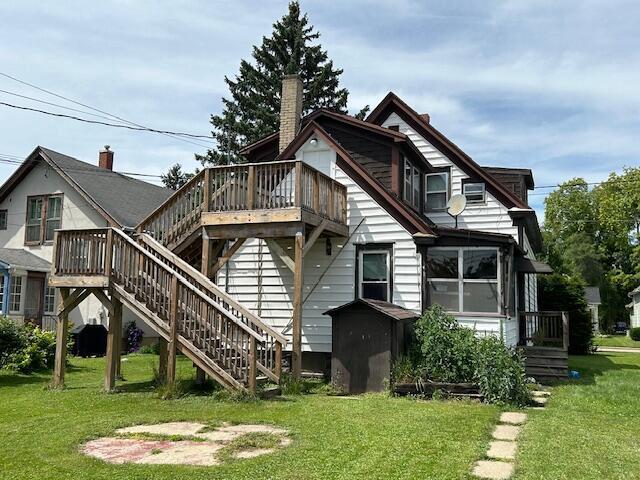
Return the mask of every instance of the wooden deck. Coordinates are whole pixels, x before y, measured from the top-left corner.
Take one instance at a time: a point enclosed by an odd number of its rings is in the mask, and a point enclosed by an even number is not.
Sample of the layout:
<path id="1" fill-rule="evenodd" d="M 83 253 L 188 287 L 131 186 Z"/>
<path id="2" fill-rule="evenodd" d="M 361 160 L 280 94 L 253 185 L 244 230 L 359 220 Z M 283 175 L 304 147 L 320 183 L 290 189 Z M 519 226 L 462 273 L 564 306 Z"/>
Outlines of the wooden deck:
<path id="1" fill-rule="evenodd" d="M 525 357 L 525 367 L 527 375 L 536 378 L 539 382 L 544 383 L 551 381 L 566 379 L 568 375 L 569 320 L 567 312 L 520 312 L 519 324 L 520 338 L 519 345 Z"/>

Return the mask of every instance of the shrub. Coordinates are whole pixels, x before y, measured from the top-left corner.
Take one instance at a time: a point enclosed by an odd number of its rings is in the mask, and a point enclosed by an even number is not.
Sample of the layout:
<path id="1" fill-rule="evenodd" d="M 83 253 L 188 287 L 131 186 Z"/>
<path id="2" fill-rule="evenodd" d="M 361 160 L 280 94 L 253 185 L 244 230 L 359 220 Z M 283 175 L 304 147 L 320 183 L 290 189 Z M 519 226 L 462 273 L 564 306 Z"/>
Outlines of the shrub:
<path id="1" fill-rule="evenodd" d="M 140 350 L 141 345 L 143 337 L 143 331 L 136 325 L 135 321 L 132 321 L 127 324 L 125 328 L 125 332 L 127 343 L 127 353 L 134 353 Z"/>
<path id="2" fill-rule="evenodd" d="M 629 330 L 629 335 L 632 340 L 636 341 L 640 341 L 640 327 L 634 327 Z"/>
<path id="3" fill-rule="evenodd" d="M 0 317 L 0 368 L 6 367 L 14 355 L 24 350 L 27 344 L 27 337 L 24 327 L 20 327 L 13 321 L 5 317 Z"/>
<path id="4" fill-rule="evenodd" d="M 151 344 L 145 345 L 140 347 L 139 353 L 144 354 L 154 354 L 158 355 L 160 352 L 160 345 L 159 341 Z"/>
<path id="5" fill-rule="evenodd" d="M 538 283 L 539 309 L 551 311 L 567 311 L 569 315 L 569 353 L 574 354 L 587 354 L 593 352 L 593 333 L 590 316 L 587 307 L 584 290 L 584 283 L 579 279 L 560 274 L 538 276 Z"/>
<path id="6" fill-rule="evenodd" d="M 53 367 L 55 356 L 56 340 L 54 332 L 44 332 L 40 329 L 31 325 L 17 326 L 13 321 L 3 318 L 0 322 L 0 368 L 5 368 L 23 373 L 27 373 Z"/>

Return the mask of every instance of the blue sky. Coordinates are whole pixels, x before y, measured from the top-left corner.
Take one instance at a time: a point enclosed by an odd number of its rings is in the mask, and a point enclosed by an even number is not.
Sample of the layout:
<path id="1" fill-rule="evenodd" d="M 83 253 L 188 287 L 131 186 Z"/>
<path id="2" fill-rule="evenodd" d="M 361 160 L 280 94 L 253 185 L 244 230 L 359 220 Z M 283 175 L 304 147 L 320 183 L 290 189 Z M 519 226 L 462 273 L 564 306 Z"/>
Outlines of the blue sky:
<path id="1" fill-rule="evenodd" d="M 375 105 L 391 89 L 420 112 L 429 112 L 433 124 L 481 164 L 533 168 L 537 186 L 552 185 L 578 175 L 597 182 L 613 171 L 640 164 L 640 39 L 638 32 L 640 1 L 428 1 L 394 0 L 334 2 L 306 0 L 301 5 L 322 35 L 321 41 L 336 65 L 344 69 L 342 84 L 350 90 L 350 110 L 356 111 L 366 104 Z M 271 24 L 285 13 L 287 1 L 103 1 L 5 1 L 1 2 L 0 71 L 133 121 L 150 127 L 207 135 L 209 114 L 221 111 L 221 97 L 227 94 L 223 77 L 236 74 L 240 59 L 250 57 L 251 47 L 271 32 Z M 156 134 L 135 132 L 45 117 L 0 106 L 0 155 L 26 156 L 39 144 L 93 163 L 104 143 L 113 146 L 116 170 L 159 174 L 176 161 L 194 168 L 193 152 L 203 152 L 206 148 Z M 61 101 L 0 76 L 0 89 L 57 102 Z M 0 101 L 40 108 L 36 103 L 0 92 Z M 531 197 L 531 204 L 541 213 L 545 189 L 539 189 Z M 15 167 L 0 163 L 0 179 L 5 179 Z M 45 105 L 47 110 L 64 111 Z"/>

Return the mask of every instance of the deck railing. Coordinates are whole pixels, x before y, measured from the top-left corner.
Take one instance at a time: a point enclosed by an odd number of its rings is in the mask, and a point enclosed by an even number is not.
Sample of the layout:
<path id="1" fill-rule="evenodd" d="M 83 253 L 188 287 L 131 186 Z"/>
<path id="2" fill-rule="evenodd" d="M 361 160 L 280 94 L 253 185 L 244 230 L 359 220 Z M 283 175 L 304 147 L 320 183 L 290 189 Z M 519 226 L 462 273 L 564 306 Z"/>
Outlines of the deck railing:
<path id="1" fill-rule="evenodd" d="M 189 181 L 136 228 L 139 233 L 147 233 L 164 245 L 170 245 L 191 232 L 200 225 L 200 215 L 205 212 L 217 212 L 215 213 L 297 208 L 341 224 L 346 224 L 346 187 L 338 182 L 301 161 L 281 161 L 206 168 L 193 177 Z"/>
<path id="2" fill-rule="evenodd" d="M 548 312 L 521 312 L 519 319 L 520 345 L 526 346 L 549 347 L 568 349 L 569 341 L 569 320 L 567 312 Z"/>
<path id="3" fill-rule="evenodd" d="M 226 372 L 224 380 L 233 387 L 244 385 L 255 391 L 258 368 L 274 380 L 279 382 L 282 345 L 283 336 L 270 334 L 267 339 L 263 333 L 273 333 L 257 316 L 245 312 L 222 292 L 216 296 L 209 293 L 206 283 L 211 283 L 194 274 L 186 278 L 182 273 L 192 273 L 174 268 L 172 255 L 166 258 L 161 250 L 153 251 L 152 244 L 140 245 L 120 230 L 111 228 L 88 230 L 56 230 L 54 263 L 52 269 L 53 276 L 76 276 L 80 277 L 103 276 L 109 277 L 112 288 L 119 289 L 135 303 L 144 304 L 144 311 L 152 313 L 155 326 L 165 331 L 175 329 L 176 335 L 185 339 L 189 343 L 184 347 L 200 351 Z M 244 318 L 239 318 L 238 314 L 244 314 Z"/>

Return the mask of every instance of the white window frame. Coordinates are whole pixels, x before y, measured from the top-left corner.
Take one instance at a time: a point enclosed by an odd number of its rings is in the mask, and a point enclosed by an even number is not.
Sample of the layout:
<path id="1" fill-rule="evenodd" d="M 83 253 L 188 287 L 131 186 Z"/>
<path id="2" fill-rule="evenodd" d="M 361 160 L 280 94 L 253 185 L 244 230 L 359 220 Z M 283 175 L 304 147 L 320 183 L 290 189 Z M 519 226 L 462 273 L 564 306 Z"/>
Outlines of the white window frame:
<path id="1" fill-rule="evenodd" d="M 404 163 L 404 168 L 403 172 L 404 178 L 404 186 L 403 199 L 416 209 L 420 209 L 420 184 L 421 174 L 419 169 L 407 158 L 403 156 Z M 416 188 L 416 180 L 417 182 L 417 191 Z"/>
<path id="2" fill-rule="evenodd" d="M 22 276 L 12 276 L 10 281 L 9 304 L 9 311 L 12 313 L 16 313 L 20 312 L 22 308 L 22 304 L 23 278 Z M 17 299 L 18 309 L 13 309 L 15 296 Z M 16 285 L 19 283 L 20 288 L 16 292 Z"/>
<path id="3" fill-rule="evenodd" d="M 424 208 L 425 212 L 442 211 L 446 210 L 446 206 L 441 209 L 436 209 L 428 208 L 428 204 L 427 199 L 429 194 L 445 194 L 445 206 L 449 199 L 450 181 L 450 175 L 448 171 L 443 171 L 441 172 L 437 172 L 425 174 L 425 187 Z M 443 174 L 445 177 L 445 188 L 442 190 L 428 191 L 428 178 L 431 176 L 442 176 Z"/>
<path id="4" fill-rule="evenodd" d="M 429 251 L 458 251 L 458 278 L 427 278 L 427 284 L 433 283 L 458 283 L 458 311 L 450 311 L 450 313 L 458 314 L 462 315 L 466 314 L 493 315 L 495 312 L 483 312 L 465 311 L 464 304 L 464 283 L 496 284 L 497 298 L 497 306 L 495 314 L 501 314 L 502 298 L 502 287 L 500 279 L 502 274 L 501 257 L 501 253 L 499 247 L 483 246 L 472 247 L 431 247 L 427 253 L 427 258 Z M 464 279 L 464 251 L 472 251 L 474 250 L 495 250 L 497 254 L 497 264 L 496 279 Z M 430 288 L 428 284 L 426 288 Z"/>
<path id="5" fill-rule="evenodd" d="M 391 251 L 388 249 L 360 249 L 358 257 L 358 298 L 364 298 L 362 294 L 363 290 L 362 287 L 363 283 L 374 284 L 380 284 L 387 283 L 387 302 L 391 302 L 391 257 Z M 364 260 L 363 256 L 369 254 L 386 254 L 387 271 L 386 274 L 387 278 L 386 281 L 368 281 L 364 282 L 363 268 Z"/>
<path id="6" fill-rule="evenodd" d="M 43 301 L 43 310 L 45 314 L 55 314 L 56 306 L 56 288 L 54 287 L 50 287 L 47 282 L 45 285 Z M 53 295 L 52 308 L 48 310 L 46 307 L 47 307 L 47 301 L 48 293 L 51 289 L 53 291 Z"/>
<path id="7" fill-rule="evenodd" d="M 463 184 L 463 193 L 465 196 L 467 204 L 486 204 L 486 187 L 484 182 L 471 182 Z M 477 192 L 467 192 L 467 186 L 481 186 L 482 188 L 481 192 L 475 191 Z M 470 200 L 466 195 L 480 195 L 481 193 L 482 197 L 480 200 Z"/>

